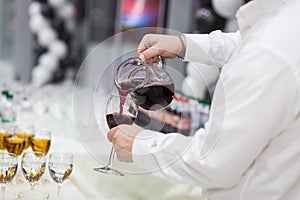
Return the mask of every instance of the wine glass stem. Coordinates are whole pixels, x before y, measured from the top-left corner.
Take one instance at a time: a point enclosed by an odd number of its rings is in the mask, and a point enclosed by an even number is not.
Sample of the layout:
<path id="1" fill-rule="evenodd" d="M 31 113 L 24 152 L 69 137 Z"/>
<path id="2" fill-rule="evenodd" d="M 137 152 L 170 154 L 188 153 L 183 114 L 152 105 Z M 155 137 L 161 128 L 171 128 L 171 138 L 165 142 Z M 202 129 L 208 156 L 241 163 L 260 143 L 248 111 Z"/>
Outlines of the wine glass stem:
<path id="1" fill-rule="evenodd" d="M 2 185 L 1 187 L 2 195 L 2 200 L 6 199 L 5 198 L 5 186 Z"/>
<path id="2" fill-rule="evenodd" d="M 30 190 L 33 191 L 34 191 L 35 186 L 36 185 L 31 183 L 30 186 Z"/>
<path id="3" fill-rule="evenodd" d="M 111 150 L 109 158 L 108 166 L 112 166 L 113 161 L 114 157 L 114 153 L 115 151 L 113 146 L 111 149 Z"/>
<path id="4" fill-rule="evenodd" d="M 57 200 L 59 200 L 60 193 L 61 189 L 61 187 L 63 186 L 59 185 L 57 187 Z"/>

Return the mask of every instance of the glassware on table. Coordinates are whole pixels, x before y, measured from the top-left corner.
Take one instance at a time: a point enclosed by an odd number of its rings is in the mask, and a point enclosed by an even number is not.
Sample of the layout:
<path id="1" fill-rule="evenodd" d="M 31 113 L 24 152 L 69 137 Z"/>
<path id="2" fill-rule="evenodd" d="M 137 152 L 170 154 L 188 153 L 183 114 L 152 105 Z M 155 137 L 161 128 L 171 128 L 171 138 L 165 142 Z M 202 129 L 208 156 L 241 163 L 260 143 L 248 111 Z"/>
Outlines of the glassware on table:
<path id="1" fill-rule="evenodd" d="M 57 183 L 57 199 L 59 199 L 59 197 L 60 191 L 63 185 L 68 179 L 73 169 L 73 155 L 68 153 L 51 153 L 49 157 L 48 167 L 51 178 Z"/>
<path id="2" fill-rule="evenodd" d="M 6 198 L 5 197 L 5 188 L 14 178 L 17 172 L 18 160 L 16 155 L 11 153 L 2 152 L 1 154 L 0 152 L 0 182 L 2 193 L 2 199 Z"/>
<path id="3" fill-rule="evenodd" d="M 4 142 L 6 150 L 10 153 L 12 153 L 18 156 L 20 156 L 22 153 L 25 147 L 25 140 L 21 138 L 19 138 L 14 135 L 11 137 L 5 138 Z"/>
<path id="4" fill-rule="evenodd" d="M 124 124 L 132 125 L 134 122 L 136 118 L 138 110 L 137 106 L 131 98 L 122 96 L 115 95 L 111 95 L 108 100 L 107 102 L 106 111 L 106 121 L 110 129 L 114 127 L 119 125 Z M 111 150 L 109 157 L 108 163 L 105 167 L 95 168 L 93 169 L 96 171 L 112 175 L 124 176 L 124 174 L 117 170 L 113 167 L 114 156 L 115 152 L 114 147 L 112 147 Z"/>
<path id="5" fill-rule="evenodd" d="M 17 200 L 49 200 L 50 198 L 50 197 L 49 193 L 42 191 L 38 191 L 34 190 L 36 191 L 28 190 L 30 191 L 23 191 L 18 194 Z"/>
<path id="6" fill-rule="evenodd" d="M 13 136 L 13 135 L 12 131 L 10 131 L 12 128 L 13 127 L 1 125 L 0 128 L 0 151 L 4 151 L 6 149 L 5 144 L 5 139 Z"/>
<path id="7" fill-rule="evenodd" d="M 44 153 L 46 156 L 50 148 L 51 142 L 51 135 L 50 131 L 44 130 L 36 130 L 34 133 L 34 135 L 31 141 L 31 147 L 33 151 Z"/>
<path id="8" fill-rule="evenodd" d="M 31 141 L 34 135 L 34 127 L 31 125 L 17 125 L 14 130 L 15 134 L 17 137 L 25 140 L 25 145 L 24 150 L 25 150 L 29 149 L 31 145 Z"/>
<path id="9" fill-rule="evenodd" d="M 21 166 L 23 174 L 25 178 L 30 184 L 30 189 L 33 190 L 36 184 L 39 180 L 42 175 L 44 174 L 46 166 L 46 158 L 44 154 L 45 153 L 37 152 L 33 152 L 27 152 L 23 153 L 22 157 Z"/>

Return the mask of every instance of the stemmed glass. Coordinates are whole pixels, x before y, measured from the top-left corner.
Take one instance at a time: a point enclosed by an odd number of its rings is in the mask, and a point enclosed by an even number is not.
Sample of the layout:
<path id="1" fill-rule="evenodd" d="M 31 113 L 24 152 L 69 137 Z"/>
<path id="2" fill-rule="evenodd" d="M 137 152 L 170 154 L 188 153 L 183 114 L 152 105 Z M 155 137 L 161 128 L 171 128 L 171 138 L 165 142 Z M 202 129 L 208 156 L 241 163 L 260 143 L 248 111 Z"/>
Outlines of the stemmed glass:
<path id="1" fill-rule="evenodd" d="M 107 102 L 106 109 L 106 121 L 110 129 L 114 127 L 119 125 L 124 124 L 132 125 L 136 118 L 138 110 L 138 107 L 131 98 L 122 96 L 115 95 L 111 95 L 108 100 Z M 113 163 L 115 151 L 114 147 L 112 147 L 110 152 L 108 164 L 104 167 L 96 168 L 93 169 L 96 171 L 101 172 L 107 174 L 120 176 L 124 176 L 124 174 L 117 170 L 113 168 Z"/>
<path id="2" fill-rule="evenodd" d="M 12 137 L 13 135 L 14 134 L 10 131 L 8 130 L 13 128 L 9 126 L 5 126 L 1 125 L 0 128 L 0 151 L 5 151 L 6 148 L 5 143 L 6 138 Z"/>
<path id="3" fill-rule="evenodd" d="M 48 152 L 50 148 L 51 142 L 51 135 L 50 131 L 44 130 L 36 130 L 34 133 L 34 135 L 31 141 L 31 147 L 33 151 L 44 153 L 46 155 Z"/>
<path id="4" fill-rule="evenodd" d="M 15 128 L 15 134 L 17 137 L 25 140 L 25 145 L 24 150 L 25 150 L 29 149 L 31 145 L 31 141 L 34 135 L 34 127 L 32 125 L 28 125 L 27 124 L 23 125 L 17 125 Z"/>
<path id="5" fill-rule="evenodd" d="M 49 157 L 49 164 L 48 162 L 49 172 L 51 177 L 57 184 L 57 199 L 59 199 L 59 194 L 62 186 L 67 180 L 71 173 L 73 169 L 73 155 L 68 153 L 51 153 Z"/>
<path id="6" fill-rule="evenodd" d="M 35 184 L 39 181 L 40 177 L 44 174 L 46 166 L 46 158 L 44 154 L 39 152 L 24 152 L 22 158 L 21 165 L 24 177 L 30 184 L 30 189 L 33 190 L 34 190 Z"/>
<path id="7" fill-rule="evenodd" d="M 4 153 L 0 153 L 0 182 L 2 193 L 2 199 L 4 200 L 5 194 L 5 189 L 6 185 L 10 183 L 16 175 L 18 163 L 18 160 L 16 155 L 11 153 L 7 153 L 3 152 Z"/>

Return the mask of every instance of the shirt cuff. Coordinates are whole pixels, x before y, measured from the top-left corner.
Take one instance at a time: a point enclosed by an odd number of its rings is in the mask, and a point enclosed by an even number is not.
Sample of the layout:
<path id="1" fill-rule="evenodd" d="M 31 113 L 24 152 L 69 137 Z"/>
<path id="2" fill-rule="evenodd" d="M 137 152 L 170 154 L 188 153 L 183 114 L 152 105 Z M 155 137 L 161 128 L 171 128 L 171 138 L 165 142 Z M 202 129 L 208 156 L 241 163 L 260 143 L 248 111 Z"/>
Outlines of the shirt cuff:
<path id="1" fill-rule="evenodd" d="M 141 167 L 149 172 L 152 172 L 160 168 L 158 163 L 154 155 L 157 150 L 158 141 L 159 137 L 163 136 L 161 133 L 149 130 L 143 130 L 136 136 L 133 144 L 132 151 L 132 157 L 134 162 L 137 166 Z"/>
<path id="2" fill-rule="evenodd" d="M 209 49 L 209 35 L 207 34 L 182 34 L 185 36 L 186 40 L 186 51 L 184 59 L 184 61 L 195 62 L 208 63 L 210 57 L 208 53 Z"/>

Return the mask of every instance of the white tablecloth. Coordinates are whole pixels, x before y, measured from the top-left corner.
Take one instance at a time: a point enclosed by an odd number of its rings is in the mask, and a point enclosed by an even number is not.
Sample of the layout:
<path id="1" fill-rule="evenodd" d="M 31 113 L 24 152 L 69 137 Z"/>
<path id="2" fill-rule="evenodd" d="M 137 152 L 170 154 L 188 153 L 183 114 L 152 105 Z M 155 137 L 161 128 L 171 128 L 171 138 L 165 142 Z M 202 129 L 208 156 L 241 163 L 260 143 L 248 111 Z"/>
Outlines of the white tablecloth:
<path id="1" fill-rule="evenodd" d="M 94 167 L 98 167 L 103 164 L 97 161 L 91 153 L 89 153 L 85 147 L 89 145 L 86 141 L 83 144 L 75 130 L 74 121 L 72 114 L 72 85 L 67 86 L 55 87 L 48 86 L 40 91 L 34 91 L 30 101 L 31 105 L 29 109 L 22 109 L 18 114 L 16 123 L 26 124 L 30 123 L 39 128 L 46 128 L 52 131 L 52 142 L 50 152 L 66 152 L 74 154 L 74 170 L 70 177 L 70 181 L 64 185 L 61 194 L 61 199 L 69 199 L 76 200 L 87 199 L 91 200 L 112 199 L 120 200 L 161 199 L 168 200 L 187 199 L 185 200 L 204 199 L 201 195 L 201 188 L 180 184 L 157 177 L 151 174 L 138 174 L 140 175 L 127 174 L 123 177 L 111 176 L 102 174 L 93 170 Z M 56 191 L 56 184 L 52 182 L 36 186 L 36 190 L 43 190 L 51 193 L 51 198 L 55 197 Z M 99 146 L 99 152 L 103 152 L 103 157 L 104 161 L 108 157 L 108 153 L 110 149 L 110 144 Z M 29 189 L 29 185 L 21 184 L 8 186 L 8 190 L 14 190 L 17 188 L 18 191 Z M 90 125 L 86 122 L 87 132 Z M 50 180 L 47 169 L 46 173 L 47 178 Z M 96 138 L 91 138 L 91 145 Z M 82 105 L 84 111 L 84 101 Z M 34 92 L 42 94 L 34 94 Z"/>

